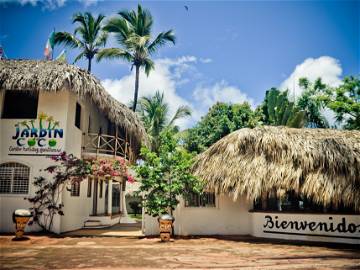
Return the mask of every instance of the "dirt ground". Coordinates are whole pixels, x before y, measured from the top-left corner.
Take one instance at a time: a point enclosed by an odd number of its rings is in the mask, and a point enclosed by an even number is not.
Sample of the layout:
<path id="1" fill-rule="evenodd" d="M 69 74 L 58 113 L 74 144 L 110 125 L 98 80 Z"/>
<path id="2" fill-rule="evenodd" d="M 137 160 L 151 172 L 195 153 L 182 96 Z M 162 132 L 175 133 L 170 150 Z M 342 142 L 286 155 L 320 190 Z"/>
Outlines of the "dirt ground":
<path id="1" fill-rule="evenodd" d="M 331 246 L 317 246 L 306 244 L 294 244 L 255 239 L 250 237 L 240 237 L 214 238 L 206 237 L 187 239 L 177 239 L 167 243 L 162 243 L 156 238 L 146 238 L 140 239 L 136 238 L 100 237 L 66 237 L 62 238 L 43 236 L 30 236 L 27 241 L 12 241 L 12 236 L 0 236 L 0 269 L 72 269 L 76 268 L 87 269 L 210 269 L 360 269 L 360 251 L 349 247 Z"/>

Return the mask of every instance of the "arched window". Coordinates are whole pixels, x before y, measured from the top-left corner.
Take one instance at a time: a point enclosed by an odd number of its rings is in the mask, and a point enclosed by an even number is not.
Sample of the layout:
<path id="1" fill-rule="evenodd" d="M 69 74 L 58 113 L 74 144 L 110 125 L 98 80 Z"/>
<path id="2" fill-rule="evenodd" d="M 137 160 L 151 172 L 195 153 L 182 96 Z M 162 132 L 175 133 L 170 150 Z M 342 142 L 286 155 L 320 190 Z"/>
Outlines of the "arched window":
<path id="1" fill-rule="evenodd" d="M 28 166 L 18 163 L 12 162 L 7 163 L 0 164 L 0 194 L 27 194 L 29 189 L 29 183 L 30 169 Z"/>

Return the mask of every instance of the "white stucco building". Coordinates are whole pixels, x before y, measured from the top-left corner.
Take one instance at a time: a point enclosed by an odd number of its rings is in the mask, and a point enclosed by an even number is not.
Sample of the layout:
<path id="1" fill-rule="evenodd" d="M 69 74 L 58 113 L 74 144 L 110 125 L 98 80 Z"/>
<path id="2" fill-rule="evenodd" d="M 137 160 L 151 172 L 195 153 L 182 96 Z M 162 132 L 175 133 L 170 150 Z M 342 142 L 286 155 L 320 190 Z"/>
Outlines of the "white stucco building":
<path id="1" fill-rule="evenodd" d="M 132 111 L 112 98 L 94 77 L 79 68 L 62 63 L 47 61 L 4 60 L 0 62 L 0 131 L 0 232 L 10 232 L 14 230 L 12 215 L 13 211 L 20 208 L 27 209 L 31 205 L 23 198 L 35 195 L 36 190 L 32 183 L 35 177 L 41 175 L 52 177 L 40 171 L 55 163 L 48 157 L 64 151 L 79 158 L 96 157 L 116 158 L 121 157 L 133 163 L 145 134 L 141 123 Z M 64 215 L 55 218 L 52 230 L 57 233 L 66 232 L 88 226 L 103 226 L 118 223 L 121 219 L 122 214 L 126 213 L 124 192 L 126 183 L 124 179 L 117 177 L 107 178 L 90 177 L 79 184 L 71 184 L 61 193 Z M 27 230 L 40 230 L 35 226 L 28 226 Z"/>

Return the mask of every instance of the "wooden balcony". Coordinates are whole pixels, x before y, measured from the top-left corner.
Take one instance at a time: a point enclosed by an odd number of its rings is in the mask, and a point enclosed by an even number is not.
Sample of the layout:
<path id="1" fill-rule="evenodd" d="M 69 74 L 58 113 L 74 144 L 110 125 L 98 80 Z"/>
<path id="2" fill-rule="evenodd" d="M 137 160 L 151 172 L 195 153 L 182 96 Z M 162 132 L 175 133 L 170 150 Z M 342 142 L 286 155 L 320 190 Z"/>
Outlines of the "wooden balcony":
<path id="1" fill-rule="evenodd" d="M 117 156 L 122 157 L 131 162 L 135 161 L 134 160 L 134 156 L 129 143 L 124 139 L 117 136 L 104 134 L 90 133 L 83 133 L 83 140 L 82 153 L 86 155 L 105 156 L 111 156 L 115 157 Z"/>

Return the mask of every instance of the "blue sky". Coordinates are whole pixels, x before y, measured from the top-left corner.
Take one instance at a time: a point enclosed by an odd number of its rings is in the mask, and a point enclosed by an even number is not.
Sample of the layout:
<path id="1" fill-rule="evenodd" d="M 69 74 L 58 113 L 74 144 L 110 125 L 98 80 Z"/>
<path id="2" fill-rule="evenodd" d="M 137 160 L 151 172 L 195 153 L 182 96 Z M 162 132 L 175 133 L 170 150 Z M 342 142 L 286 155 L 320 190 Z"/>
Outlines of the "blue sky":
<path id="1" fill-rule="evenodd" d="M 173 109 L 177 106 L 183 104 L 191 106 L 194 112 L 192 118 L 180 123 L 183 127 L 190 126 L 200 118 L 215 101 L 234 102 L 249 101 L 254 107 L 262 101 L 265 91 L 271 87 L 290 88 L 295 94 L 300 91 L 295 82 L 299 77 L 306 76 L 313 80 L 320 75 L 330 85 L 337 85 L 344 76 L 359 74 L 360 52 L 360 21 L 360 5 L 358 1 L 326 1 L 252 2 L 232 1 L 224 2 L 210 1 L 183 2 L 179 1 L 167 2 L 144 1 L 140 3 L 151 11 L 155 19 L 154 33 L 174 28 L 177 38 L 177 45 L 162 48 L 154 57 L 156 61 L 156 70 L 147 78 L 143 75 L 140 84 L 140 95 L 150 95 L 157 89 L 165 92 L 165 96 Z M 74 27 L 71 23 L 71 15 L 78 11 L 90 11 L 95 14 L 102 13 L 112 17 L 118 10 L 135 8 L 138 2 L 112 1 L 69 1 L 61 0 L 40 2 L 36 0 L 27 0 L 8 2 L 0 1 L 0 40 L 9 58 L 42 59 L 47 37 L 54 27 L 59 31 L 73 31 Z M 120 61 L 107 61 L 93 64 L 93 72 L 102 82 L 106 89 L 119 100 L 125 103 L 133 96 L 133 75 L 130 71 L 129 65 Z M 72 62 L 76 52 L 68 50 L 68 61 Z M 60 46 L 55 48 L 55 56 L 64 48 Z M 117 46 L 111 38 L 107 46 Z M 81 60 L 78 65 L 85 68 L 87 63 Z M 183 5 L 190 7 L 187 12 Z"/>

